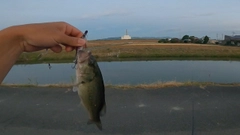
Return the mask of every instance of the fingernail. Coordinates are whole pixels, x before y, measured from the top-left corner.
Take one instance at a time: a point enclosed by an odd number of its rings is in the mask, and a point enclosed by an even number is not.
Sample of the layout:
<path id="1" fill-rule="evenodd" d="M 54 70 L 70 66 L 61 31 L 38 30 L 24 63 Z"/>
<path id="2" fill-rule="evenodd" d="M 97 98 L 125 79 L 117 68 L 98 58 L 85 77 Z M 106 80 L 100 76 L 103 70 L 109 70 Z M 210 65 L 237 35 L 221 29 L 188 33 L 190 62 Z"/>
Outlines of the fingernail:
<path id="1" fill-rule="evenodd" d="M 84 39 L 79 38 L 78 40 L 78 44 L 81 45 L 82 45 L 86 44 L 86 40 Z"/>

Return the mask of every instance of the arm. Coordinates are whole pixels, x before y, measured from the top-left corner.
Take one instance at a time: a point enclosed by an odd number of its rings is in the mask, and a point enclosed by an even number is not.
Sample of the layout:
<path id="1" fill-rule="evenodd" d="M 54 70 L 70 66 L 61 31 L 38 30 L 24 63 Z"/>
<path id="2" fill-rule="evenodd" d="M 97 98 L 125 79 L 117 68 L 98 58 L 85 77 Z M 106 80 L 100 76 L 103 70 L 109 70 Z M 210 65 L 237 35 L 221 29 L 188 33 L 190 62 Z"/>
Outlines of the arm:
<path id="1" fill-rule="evenodd" d="M 0 31 L 0 83 L 2 82 L 4 78 L 7 74 L 11 68 L 14 64 L 15 62 L 23 51 L 19 44 L 20 40 L 20 37 L 14 32 L 12 32 L 12 29 L 7 29 Z"/>
<path id="2" fill-rule="evenodd" d="M 0 31 L 0 83 L 1 83 L 22 52 L 29 52 L 38 51 L 44 49 L 50 49 L 55 52 L 62 52 L 62 45 L 64 45 L 67 52 L 71 51 L 78 46 L 82 46 L 85 45 L 85 40 L 80 38 L 84 34 L 76 28 L 64 22 L 56 22 L 54 23 L 48 23 L 30 24 L 14 26 L 4 29 Z"/>

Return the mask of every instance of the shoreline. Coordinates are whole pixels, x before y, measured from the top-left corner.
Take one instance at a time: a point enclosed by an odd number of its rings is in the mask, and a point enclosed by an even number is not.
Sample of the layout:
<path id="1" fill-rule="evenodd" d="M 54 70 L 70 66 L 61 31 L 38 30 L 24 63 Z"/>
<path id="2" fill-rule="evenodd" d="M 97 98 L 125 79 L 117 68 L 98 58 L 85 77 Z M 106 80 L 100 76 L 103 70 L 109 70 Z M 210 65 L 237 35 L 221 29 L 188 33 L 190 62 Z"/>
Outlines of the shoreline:
<path id="1" fill-rule="evenodd" d="M 193 61 L 202 61 L 200 60 L 209 61 L 240 61 L 240 58 L 234 58 L 224 57 L 220 58 L 212 57 L 163 57 L 159 58 L 97 58 L 97 62 L 116 62 L 139 61 L 165 61 L 169 60 L 184 61 L 188 61 L 186 60 Z M 15 63 L 16 65 L 23 64 L 38 64 L 55 63 L 73 63 L 73 60 L 39 60 L 37 61 L 18 61 Z"/>
<path id="2" fill-rule="evenodd" d="M 240 86 L 240 83 L 223 83 L 205 82 L 193 82 L 187 81 L 189 82 L 183 82 L 169 81 L 167 82 L 159 82 L 144 84 L 146 83 L 140 84 L 120 84 L 116 85 L 110 84 L 105 84 L 105 88 L 109 88 L 122 89 L 153 89 L 166 88 L 183 87 L 188 87 L 195 86 L 199 87 L 203 89 L 208 86 L 218 86 L 225 87 L 225 86 L 229 87 L 233 87 Z M 63 88 L 67 88 L 71 89 L 73 86 L 73 84 L 46 84 L 42 85 L 36 84 L 6 84 L 2 83 L 1 85 L 0 83 L 0 87 L 48 87 Z"/>

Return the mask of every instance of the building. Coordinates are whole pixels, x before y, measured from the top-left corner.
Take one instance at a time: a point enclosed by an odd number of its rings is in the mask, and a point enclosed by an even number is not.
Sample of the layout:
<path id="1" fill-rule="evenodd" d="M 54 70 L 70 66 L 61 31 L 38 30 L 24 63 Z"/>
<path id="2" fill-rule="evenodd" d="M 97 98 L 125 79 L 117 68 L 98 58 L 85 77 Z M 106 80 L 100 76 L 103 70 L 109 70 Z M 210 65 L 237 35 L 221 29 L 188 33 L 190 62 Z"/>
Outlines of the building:
<path id="1" fill-rule="evenodd" d="M 128 34 L 127 30 L 126 29 L 126 34 L 121 37 L 122 40 L 128 39 L 132 39 L 131 38 Z"/>
<path id="2" fill-rule="evenodd" d="M 235 45 L 240 46 L 240 35 L 236 35 L 232 36 L 225 35 L 224 40 L 225 44 L 228 45 Z"/>
<path id="3" fill-rule="evenodd" d="M 231 36 L 225 35 L 224 40 L 227 41 L 240 41 L 240 35 Z"/>

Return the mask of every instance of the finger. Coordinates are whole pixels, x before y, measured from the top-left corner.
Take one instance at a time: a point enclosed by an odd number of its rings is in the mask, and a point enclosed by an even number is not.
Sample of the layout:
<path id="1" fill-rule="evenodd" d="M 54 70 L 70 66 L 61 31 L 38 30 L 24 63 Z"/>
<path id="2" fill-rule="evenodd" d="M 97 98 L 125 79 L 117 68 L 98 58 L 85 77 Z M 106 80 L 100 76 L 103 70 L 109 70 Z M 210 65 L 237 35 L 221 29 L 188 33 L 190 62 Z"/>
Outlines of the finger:
<path id="1" fill-rule="evenodd" d="M 65 45 L 74 46 L 72 47 L 84 46 L 86 44 L 86 40 L 81 38 L 76 37 L 72 37 L 64 34 L 62 34 L 57 38 L 59 39 L 56 39 L 57 42 L 61 44 Z"/>
<path id="2" fill-rule="evenodd" d="M 69 24 L 68 23 L 66 27 L 65 34 L 66 34 L 70 36 L 76 37 L 80 37 L 78 38 L 82 37 L 83 33 L 75 27 Z"/>
<path id="3" fill-rule="evenodd" d="M 62 51 L 62 47 L 59 45 L 55 45 L 57 46 L 54 46 L 50 48 L 53 52 L 58 53 L 60 53 Z"/>
<path id="4" fill-rule="evenodd" d="M 71 46 L 66 46 L 65 49 L 66 52 L 70 52 L 74 50 L 76 48 Z"/>

